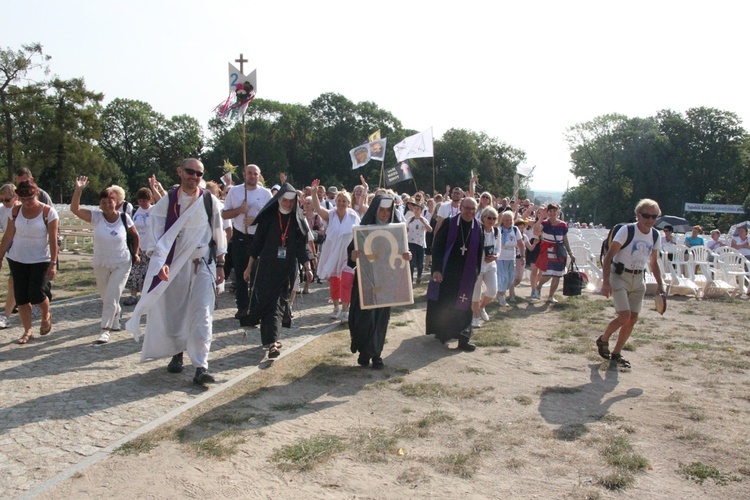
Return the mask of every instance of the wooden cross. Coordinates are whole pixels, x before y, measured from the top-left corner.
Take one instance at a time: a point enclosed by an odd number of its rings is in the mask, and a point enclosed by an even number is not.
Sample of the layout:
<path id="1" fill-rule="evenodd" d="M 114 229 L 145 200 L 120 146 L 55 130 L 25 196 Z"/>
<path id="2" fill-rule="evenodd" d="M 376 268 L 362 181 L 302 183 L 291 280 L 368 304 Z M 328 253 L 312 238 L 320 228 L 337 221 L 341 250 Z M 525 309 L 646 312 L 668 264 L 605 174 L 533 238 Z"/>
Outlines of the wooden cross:
<path id="1" fill-rule="evenodd" d="M 462 303 L 466 301 L 467 299 L 468 301 L 468 296 L 467 298 L 466 294 L 461 294 L 463 295 L 458 298 L 462 301 Z"/>
<path id="2" fill-rule="evenodd" d="M 244 62 L 248 62 L 248 60 L 243 58 L 243 53 L 240 53 L 239 59 L 237 59 L 234 61 L 240 64 L 240 71 L 243 75 L 244 77 L 244 69 L 243 64 Z"/>
<path id="3" fill-rule="evenodd" d="M 461 247 L 460 248 L 462 256 L 464 256 L 466 252 L 469 249 L 464 245 Z"/>

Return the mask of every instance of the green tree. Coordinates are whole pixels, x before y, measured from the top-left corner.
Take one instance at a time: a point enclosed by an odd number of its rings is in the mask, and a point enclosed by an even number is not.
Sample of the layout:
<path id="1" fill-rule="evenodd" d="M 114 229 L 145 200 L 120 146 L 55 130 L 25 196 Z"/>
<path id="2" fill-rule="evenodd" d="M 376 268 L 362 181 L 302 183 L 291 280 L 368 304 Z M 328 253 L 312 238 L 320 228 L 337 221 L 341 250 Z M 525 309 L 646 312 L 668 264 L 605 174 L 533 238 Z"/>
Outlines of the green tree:
<path id="1" fill-rule="evenodd" d="M 0 104 L 0 114 L 2 114 L 2 140 L 4 144 L 0 153 L 0 164 L 5 163 L 8 181 L 13 178 L 13 173 L 16 167 L 15 158 L 15 140 L 14 127 L 17 122 L 14 118 L 19 109 L 11 104 L 11 94 L 20 91 L 16 83 L 27 75 L 31 71 L 35 69 L 41 69 L 46 73 L 48 72 L 47 65 L 50 56 L 43 54 L 42 44 L 36 43 L 22 45 L 20 50 L 14 50 L 10 48 L 0 49 Z"/>

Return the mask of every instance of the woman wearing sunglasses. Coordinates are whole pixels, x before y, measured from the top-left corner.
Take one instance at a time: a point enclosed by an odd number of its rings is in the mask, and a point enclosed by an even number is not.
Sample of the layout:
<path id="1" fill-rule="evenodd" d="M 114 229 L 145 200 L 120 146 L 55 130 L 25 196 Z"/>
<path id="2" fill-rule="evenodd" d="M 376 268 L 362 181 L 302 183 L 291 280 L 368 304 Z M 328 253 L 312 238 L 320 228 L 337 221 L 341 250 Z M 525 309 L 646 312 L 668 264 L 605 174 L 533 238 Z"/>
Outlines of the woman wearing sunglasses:
<path id="1" fill-rule="evenodd" d="M 13 291 L 24 333 L 18 340 L 18 344 L 25 344 L 34 338 L 32 331 L 32 304 L 38 306 L 41 312 L 40 335 L 44 336 L 50 333 L 52 327 L 49 300 L 44 291 L 48 280 L 54 279 L 56 272 L 58 215 L 54 208 L 39 201 L 37 197 L 38 189 L 33 181 L 28 180 L 20 183 L 16 189 L 16 193 L 21 202 L 20 206 L 12 208 L 10 216 L 7 220 L 7 227 L 0 246 L 0 270 L 2 266 L 2 260 L 7 254 L 10 271 L 13 278 Z"/>

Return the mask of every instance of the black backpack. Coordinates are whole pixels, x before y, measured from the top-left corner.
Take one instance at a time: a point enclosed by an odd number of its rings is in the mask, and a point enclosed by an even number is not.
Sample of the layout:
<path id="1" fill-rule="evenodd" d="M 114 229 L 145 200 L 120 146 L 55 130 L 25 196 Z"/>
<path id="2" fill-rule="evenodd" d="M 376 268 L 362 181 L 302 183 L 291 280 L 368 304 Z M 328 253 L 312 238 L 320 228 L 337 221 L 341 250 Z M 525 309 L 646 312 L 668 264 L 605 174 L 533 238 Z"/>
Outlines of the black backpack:
<path id="1" fill-rule="evenodd" d="M 626 226 L 628 232 L 625 243 L 622 245 L 621 249 L 623 249 L 631 243 L 635 235 L 635 229 L 636 223 L 618 223 L 610 230 L 607 236 L 603 241 L 601 246 L 599 260 L 600 266 L 603 266 L 603 261 L 612 243 L 613 239 L 621 227 Z M 651 232 L 654 244 L 656 244 L 659 237 L 658 231 L 652 227 Z"/>

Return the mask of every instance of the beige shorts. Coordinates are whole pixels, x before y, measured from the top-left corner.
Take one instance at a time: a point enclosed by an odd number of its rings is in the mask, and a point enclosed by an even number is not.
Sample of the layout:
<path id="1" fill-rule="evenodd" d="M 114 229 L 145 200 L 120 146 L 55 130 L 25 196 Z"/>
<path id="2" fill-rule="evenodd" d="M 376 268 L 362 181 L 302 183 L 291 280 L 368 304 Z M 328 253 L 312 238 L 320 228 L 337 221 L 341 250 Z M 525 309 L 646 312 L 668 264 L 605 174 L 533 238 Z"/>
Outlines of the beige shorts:
<path id="1" fill-rule="evenodd" d="M 620 275 L 616 274 L 613 267 L 610 276 L 611 294 L 616 312 L 620 312 L 629 311 L 635 313 L 640 313 L 646 289 L 644 278 L 644 273 L 634 275 L 630 273 L 624 272 Z"/>

